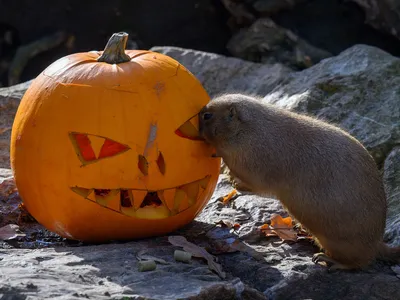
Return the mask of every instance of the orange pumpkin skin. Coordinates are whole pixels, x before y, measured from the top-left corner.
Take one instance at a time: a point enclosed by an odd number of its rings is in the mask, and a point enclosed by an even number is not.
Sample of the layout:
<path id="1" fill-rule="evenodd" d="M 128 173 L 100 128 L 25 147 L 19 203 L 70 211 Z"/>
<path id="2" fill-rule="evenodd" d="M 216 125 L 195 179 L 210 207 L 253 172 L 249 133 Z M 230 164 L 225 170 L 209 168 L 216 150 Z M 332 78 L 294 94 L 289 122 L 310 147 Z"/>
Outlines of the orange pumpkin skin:
<path id="1" fill-rule="evenodd" d="M 220 159 L 211 157 L 214 149 L 202 141 L 190 138 L 197 125 L 197 113 L 210 99 L 198 80 L 178 62 L 167 56 L 149 51 L 125 50 L 132 60 L 118 64 L 111 64 L 95 61 L 103 51 L 73 54 L 59 59 L 42 72 L 32 83 L 22 99 L 13 124 L 10 151 L 11 163 L 17 187 L 27 209 L 37 221 L 50 230 L 66 238 L 95 242 L 141 238 L 169 233 L 191 222 L 204 207 L 214 191 L 220 168 Z"/>

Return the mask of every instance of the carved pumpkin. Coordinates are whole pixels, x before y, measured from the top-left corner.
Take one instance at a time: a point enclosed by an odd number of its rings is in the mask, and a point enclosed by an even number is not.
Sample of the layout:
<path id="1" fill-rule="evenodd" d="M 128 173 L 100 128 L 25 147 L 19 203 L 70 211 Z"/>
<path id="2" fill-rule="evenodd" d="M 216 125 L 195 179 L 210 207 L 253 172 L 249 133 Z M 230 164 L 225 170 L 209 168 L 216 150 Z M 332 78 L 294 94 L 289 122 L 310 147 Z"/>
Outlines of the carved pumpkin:
<path id="1" fill-rule="evenodd" d="M 90 241 L 104 241 L 112 239 L 130 239 L 165 234 L 181 227 L 193 220 L 212 195 L 219 173 L 220 159 L 212 157 L 214 149 L 196 138 L 198 133 L 197 113 L 209 101 L 209 97 L 198 80 L 178 62 L 167 56 L 149 51 L 125 50 L 127 33 L 113 34 L 104 51 L 73 54 L 62 58 L 53 63 L 34 80 L 21 101 L 13 124 L 10 153 L 16 184 L 24 204 L 33 217 L 47 228 L 66 238 Z"/>

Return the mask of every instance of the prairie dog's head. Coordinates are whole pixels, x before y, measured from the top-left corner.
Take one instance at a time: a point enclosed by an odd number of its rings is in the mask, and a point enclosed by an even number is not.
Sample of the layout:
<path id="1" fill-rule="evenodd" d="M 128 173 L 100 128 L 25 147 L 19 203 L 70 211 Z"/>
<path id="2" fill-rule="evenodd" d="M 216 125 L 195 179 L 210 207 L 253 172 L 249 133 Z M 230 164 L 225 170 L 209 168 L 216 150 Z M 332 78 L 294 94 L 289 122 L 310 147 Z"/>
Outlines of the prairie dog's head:
<path id="1" fill-rule="evenodd" d="M 199 114 L 199 126 L 200 134 L 205 140 L 207 142 L 215 147 L 223 147 L 234 143 L 244 131 L 243 125 L 251 121 L 251 117 L 247 108 L 248 106 L 248 101 L 257 101 L 249 96 L 238 94 L 226 94 L 212 99 L 207 105 L 203 107 Z"/>

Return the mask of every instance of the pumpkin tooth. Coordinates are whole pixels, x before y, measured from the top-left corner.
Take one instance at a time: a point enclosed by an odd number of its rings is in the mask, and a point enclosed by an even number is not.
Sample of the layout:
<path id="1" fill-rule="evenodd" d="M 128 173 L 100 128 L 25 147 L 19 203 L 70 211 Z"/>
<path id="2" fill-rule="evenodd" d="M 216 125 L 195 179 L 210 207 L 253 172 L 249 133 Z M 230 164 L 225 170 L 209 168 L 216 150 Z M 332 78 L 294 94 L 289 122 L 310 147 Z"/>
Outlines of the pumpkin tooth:
<path id="1" fill-rule="evenodd" d="M 208 185 L 211 178 L 210 174 L 209 176 L 208 174 L 206 177 L 202 179 L 197 181 L 201 189 L 202 188 L 204 190 L 206 189 Z"/>
<path id="2" fill-rule="evenodd" d="M 196 130 L 198 133 L 199 131 L 199 120 L 198 115 L 196 115 L 189 120 L 190 122 Z"/>
<path id="3" fill-rule="evenodd" d="M 169 211 L 172 211 L 174 208 L 174 203 L 175 193 L 176 189 L 174 188 L 170 189 L 167 189 L 163 190 L 163 198 L 160 197 L 160 198 L 164 203 L 166 207 L 167 207 Z"/>
<path id="4" fill-rule="evenodd" d="M 136 217 L 136 210 L 132 207 L 127 208 L 125 207 L 121 207 L 120 210 L 121 213 L 127 216 L 134 217 Z"/>
<path id="5" fill-rule="evenodd" d="M 132 200 L 133 208 L 136 212 L 137 209 L 139 209 L 147 194 L 147 191 L 145 190 L 137 190 L 131 189 L 130 191 L 132 194 Z"/>
<path id="6" fill-rule="evenodd" d="M 173 216 L 174 215 L 177 214 L 188 207 L 188 204 L 186 198 L 186 194 L 184 190 L 180 188 L 176 188 L 175 191 L 174 202 L 174 206 L 171 212 Z"/>
<path id="7" fill-rule="evenodd" d="M 97 203 L 103 206 L 108 206 L 107 203 L 119 193 L 119 189 L 94 189 L 94 193 L 95 197 Z"/>
<path id="8" fill-rule="evenodd" d="M 157 190 L 157 195 L 159 199 L 160 199 L 162 203 L 169 212 L 170 210 L 167 205 L 164 195 L 164 190 L 159 190 L 158 192 Z"/>
<path id="9" fill-rule="evenodd" d="M 96 202 L 96 199 L 94 190 L 93 188 L 92 192 L 85 198 L 93 202 Z"/>
<path id="10" fill-rule="evenodd" d="M 100 151 L 105 141 L 105 138 L 94 135 L 86 134 L 87 138 L 89 139 L 91 148 L 95 156 L 95 160 L 98 160 Z"/>
<path id="11" fill-rule="evenodd" d="M 120 206 L 126 208 L 134 207 L 133 206 L 133 199 L 132 190 L 125 189 L 121 189 L 120 192 Z"/>
<path id="12" fill-rule="evenodd" d="M 199 182 L 197 181 L 190 183 L 182 186 L 181 189 L 186 193 L 187 197 L 188 205 L 190 206 L 194 205 L 197 199 L 197 196 L 199 192 Z"/>
<path id="13" fill-rule="evenodd" d="M 74 187 L 71 187 L 71 190 L 81 196 L 85 198 L 94 190 L 92 189 L 88 189 L 80 187 L 76 187 L 78 186 Z"/>

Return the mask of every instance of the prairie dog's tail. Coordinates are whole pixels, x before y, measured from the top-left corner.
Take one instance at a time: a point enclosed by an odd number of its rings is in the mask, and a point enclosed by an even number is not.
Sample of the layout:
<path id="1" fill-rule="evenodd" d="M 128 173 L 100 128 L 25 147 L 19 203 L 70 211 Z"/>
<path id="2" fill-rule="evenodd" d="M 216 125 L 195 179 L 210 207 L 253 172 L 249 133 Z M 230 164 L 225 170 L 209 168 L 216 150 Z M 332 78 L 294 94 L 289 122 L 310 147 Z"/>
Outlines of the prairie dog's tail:
<path id="1" fill-rule="evenodd" d="M 391 247 L 384 243 L 381 243 L 378 255 L 378 259 L 389 262 L 396 263 L 400 263 L 400 246 L 396 247 Z"/>

